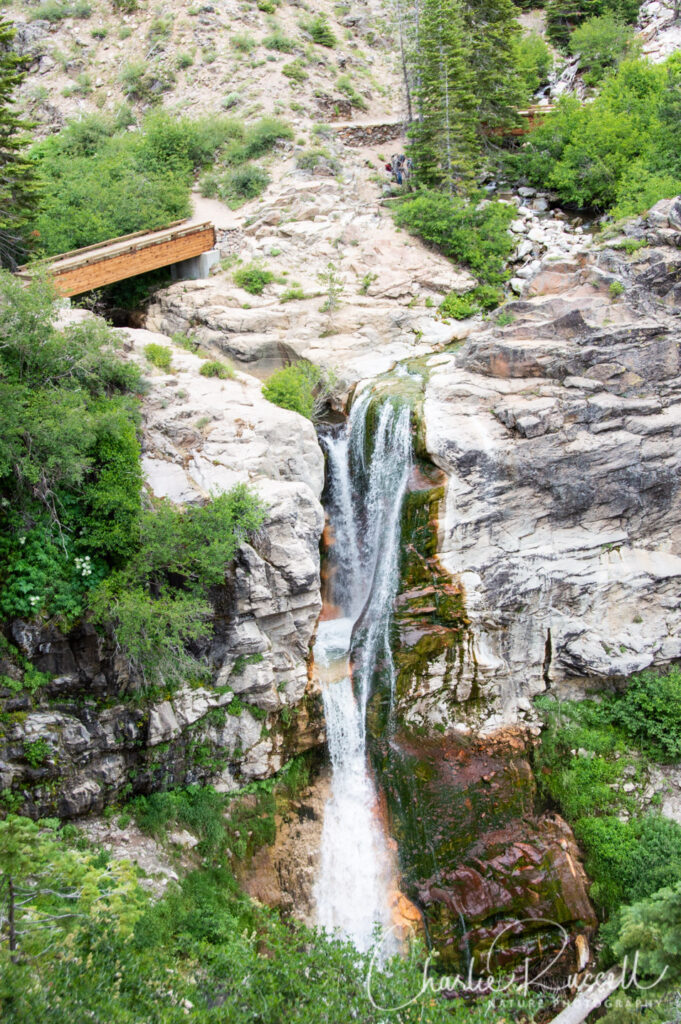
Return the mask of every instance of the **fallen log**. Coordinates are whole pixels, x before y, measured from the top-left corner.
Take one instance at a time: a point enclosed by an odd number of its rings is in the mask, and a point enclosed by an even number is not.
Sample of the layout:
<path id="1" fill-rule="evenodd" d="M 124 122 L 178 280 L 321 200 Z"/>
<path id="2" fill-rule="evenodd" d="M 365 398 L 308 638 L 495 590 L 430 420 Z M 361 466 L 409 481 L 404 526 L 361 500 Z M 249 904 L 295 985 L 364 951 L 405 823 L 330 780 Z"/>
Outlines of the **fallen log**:
<path id="1" fill-rule="evenodd" d="M 582 1024 L 593 1010 L 597 1009 L 621 984 L 623 979 L 622 971 L 618 969 L 607 975 L 602 980 L 591 985 L 579 993 L 575 999 L 556 1017 L 549 1024 Z"/>

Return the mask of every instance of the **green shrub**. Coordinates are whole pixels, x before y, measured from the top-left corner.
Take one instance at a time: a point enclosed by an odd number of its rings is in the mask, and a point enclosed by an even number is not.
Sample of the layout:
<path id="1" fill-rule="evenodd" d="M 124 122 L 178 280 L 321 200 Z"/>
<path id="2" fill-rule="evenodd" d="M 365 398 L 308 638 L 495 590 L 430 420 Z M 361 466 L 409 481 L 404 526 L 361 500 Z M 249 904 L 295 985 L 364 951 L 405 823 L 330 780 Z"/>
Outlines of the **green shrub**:
<path id="1" fill-rule="evenodd" d="M 83 495 L 85 513 L 83 534 L 87 539 L 88 550 L 104 558 L 113 566 L 120 566 L 135 553 L 140 512 L 140 499 L 143 483 L 140 459 L 140 447 L 135 421 L 120 415 L 99 427 L 93 449 L 94 462 L 101 467 L 98 474 L 87 482 Z M 84 583 L 93 583 L 86 572 Z"/>
<path id="2" fill-rule="evenodd" d="M 624 904 L 648 896 L 681 875 L 681 826 L 652 812 L 636 818 L 638 806 L 621 787 L 641 762 L 629 752 L 633 746 L 653 757 L 663 759 L 678 758 L 681 747 L 681 670 L 675 669 L 662 678 L 651 672 L 633 678 L 624 694 L 602 694 L 599 701 L 559 702 L 549 697 L 536 700 L 547 722 L 535 758 L 536 775 L 543 798 L 558 808 L 572 826 L 585 854 L 586 872 L 593 881 L 591 896 L 603 912 L 612 915 Z M 624 809 L 632 816 L 627 822 L 619 819 Z M 603 935 L 610 942 L 613 935 Z"/>
<path id="3" fill-rule="evenodd" d="M 50 255 L 139 230 L 151 230 L 190 214 L 189 195 L 195 169 L 210 163 L 224 146 L 244 137 L 245 130 L 241 122 L 226 117 L 178 118 L 156 110 L 145 118 L 142 132 L 130 133 L 121 130 L 117 123 L 100 115 L 83 118 L 33 148 L 43 185 L 41 207 L 31 227 L 38 231 L 41 254 Z"/>
<path id="4" fill-rule="evenodd" d="M 263 386 L 263 394 L 265 398 L 281 407 L 295 411 L 312 420 L 315 407 L 315 392 L 321 382 L 321 372 L 315 365 L 300 361 L 273 373 Z"/>
<path id="5" fill-rule="evenodd" d="M 284 65 L 281 70 L 284 75 L 293 81 L 300 83 L 307 80 L 309 76 L 305 69 L 301 60 L 298 57 L 296 60 Z"/>
<path id="6" fill-rule="evenodd" d="M 353 107 L 364 110 L 367 110 L 367 103 L 363 96 L 356 91 L 350 78 L 348 75 L 340 75 L 336 83 L 338 88 L 350 101 Z"/>
<path id="7" fill-rule="evenodd" d="M 249 53 L 255 48 L 256 42 L 253 37 L 245 33 L 233 33 L 230 37 L 231 44 L 238 52 Z"/>
<path id="8" fill-rule="evenodd" d="M 222 379 L 233 379 L 235 375 L 233 368 L 229 365 L 223 362 L 215 360 L 210 360 L 203 363 L 199 371 L 202 376 L 209 377 L 216 377 Z"/>
<path id="9" fill-rule="evenodd" d="M 236 140 L 225 149 L 225 158 L 229 164 L 239 164 L 263 156 L 274 148 L 280 140 L 289 140 L 293 138 L 293 132 L 290 126 L 277 118 L 268 117 L 260 120 L 246 130 L 240 140 Z"/>
<path id="10" fill-rule="evenodd" d="M 41 613 L 69 622 L 82 614 L 90 592 L 135 540 L 142 484 L 137 436 L 137 403 L 130 393 L 141 391 L 141 376 L 134 364 L 123 362 L 116 353 L 116 339 L 101 322 L 91 321 L 59 331 L 53 325 L 53 292 L 50 284 L 37 278 L 27 289 L 9 275 L 0 274 L 0 341 L 3 353 L 3 375 L 0 384 L 0 606 L 2 616 L 31 618 Z"/>
<path id="11" fill-rule="evenodd" d="M 141 160 L 151 169 L 170 168 L 186 176 L 190 180 L 194 170 L 212 162 L 224 148 L 243 138 L 245 130 L 241 121 L 228 117 L 214 116 L 199 118 L 177 118 L 165 111 L 154 111 L 144 119 L 144 131 L 139 144 Z"/>
<path id="12" fill-rule="evenodd" d="M 274 280 L 274 274 L 265 268 L 255 263 L 251 263 L 234 271 L 233 278 L 236 284 L 251 294 L 260 295 L 266 286 Z"/>
<path id="13" fill-rule="evenodd" d="M 370 272 L 367 272 L 363 277 L 359 288 L 360 294 L 367 295 L 371 284 L 377 279 L 378 275 Z M 432 306 L 432 299 L 428 302 L 429 296 L 426 302 L 426 306 Z"/>
<path id="14" fill-rule="evenodd" d="M 172 350 L 167 346 L 154 343 L 150 343 L 145 346 L 144 353 L 148 361 L 158 368 L 167 372 L 170 372 L 172 364 Z"/>
<path id="15" fill-rule="evenodd" d="M 641 976 L 658 980 L 664 978 L 664 988 L 674 986 L 677 991 L 681 972 L 681 883 L 677 881 L 671 886 L 661 889 L 650 897 L 624 909 L 621 914 L 617 939 L 614 946 L 614 951 L 618 959 L 635 963 Z M 632 1006 L 632 1016 L 627 1020 L 612 1018 L 612 1024 L 638 1024 L 640 1010 Z"/>
<path id="16" fill-rule="evenodd" d="M 583 106 L 573 96 L 559 100 L 557 110 L 529 134 L 519 154 L 508 159 L 513 171 L 539 187 L 554 189 L 562 200 L 579 206 L 612 211 L 616 218 L 643 212 L 660 199 L 681 193 L 681 55 L 675 54 L 663 64 L 656 66 L 641 60 L 626 60 L 604 81 L 600 94 L 590 103 Z"/>
<path id="17" fill-rule="evenodd" d="M 51 676 L 47 673 L 42 673 L 38 671 L 29 663 L 22 673 L 22 677 L 18 680 L 5 675 L 0 675 L 0 687 L 7 689 L 14 693 L 19 693 L 23 692 L 33 695 L 40 689 L 50 682 Z M 15 660 L 21 660 L 20 656 Z"/>
<path id="18" fill-rule="evenodd" d="M 462 295 L 451 293 L 445 297 L 439 308 L 440 313 L 445 317 L 450 317 L 456 319 L 466 319 L 478 313 L 495 308 L 503 301 L 503 293 L 500 289 L 489 286 L 479 286 Z"/>
<path id="19" fill-rule="evenodd" d="M 50 747 L 46 740 L 42 738 L 31 740 L 23 740 L 23 752 L 25 760 L 34 768 L 38 768 L 48 760 L 51 752 Z"/>
<path id="20" fill-rule="evenodd" d="M 580 55 L 580 65 L 584 70 L 584 81 L 589 85 L 597 85 L 609 69 L 616 67 L 624 58 L 633 40 L 633 28 L 624 24 L 611 14 L 607 14 L 601 17 L 590 18 L 572 32 L 570 36 L 569 46 L 571 53 Z"/>
<path id="21" fill-rule="evenodd" d="M 114 10 L 124 13 L 132 13 L 138 9 L 138 0 L 111 0 L 112 6 Z M 128 28 L 128 36 L 132 31 Z"/>
<path id="22" fill-rule="evenodd" d="M 330 315 L 339 307 L 341 297 L 345 289 L 343 279 L 335 263 L 329 260 L 325 270 L 318 272 L 317 276 L 321 284 L 323 284 L 326 292 L 326 298 L 319 310 Z"/>
<path id="23" fill-rule="evenodd" d="M 514 249 L 514 243 L 507 230 L 514 215 L 513 207 L 497 202 L 480 203 L 477 197 L 468 199 L 450 197 L 442 193 L 424 189 L 397 207 L 393 214 L 396 223 L 435 246 L 449 258 L 468 266 L 483 283 L 497 285 L 506 279 L 505 261 Z"/>
<path id="24" fill-rule="evenodd" d="M 514 42 L 514 53 L 517 66 L 524 85 L 525 92 L 528 100 L 542 87 L 548 82 L 548 77 L 553 64 L 553 58 L 550 50 L 543 38 L 533 31 L 528 35 L 519 36 Z"/>
<path id="25" fill-rule="evenodd" d="M 217 178 L 216 189 L 217 194 L 232 208 L 237 208 L 245 202 L 257 197 L 263 193 L 269 184 L 270 180 L 269 174 L 262 168 L 256 165 L 248 164 L 227 171 Z"/>
<path id="26" fill-rule="evenodd" d="M 312 39 L 316 44 L 331 48 L 335 47 L 337 40 L 329 25 L 325 15 L 318 15 L 314 17 L 301 22 L 301 28 L 310 35 Z"/>
<path id="27" fill-rule="evenodd" d="M 287 53 L 291 53 L 295 51 L 296 47 L 295 41 L 284 35 L 280 29 L 276 29 L 272 34 L 266 37 L 263 41 L 266 48 L 272 50 Z"/>
<path id="28" fill-rule="evenodd" d="M 632 678 L 627 689 L 612 705 L 612 720 L 624 729 L 631 740 L 657 759 L 668 761 L 681 760 L 681 669 L 673 666 L 665 676 L 650 670 Z"/>
<path id="29" fill-rule="evenodd" d="M 189 53 L 184 52 L 177 55 L 176 61 L 176 65 L 179 70 L 183 70 L 188 68 L 192 66 L 194 62 L 193 56 Z"/>
<path id="30" fill-rule="evenodd" d="M 224 582 L 226 569 L 240 545 L 259 529 L 264 519 L 264 506 L 244 485 L 237 485 L 228 492 L 215 496 L 205 505 L 182 510 L 167 500 L 158 501 L 140 516 L 137 550 L 125 566 L 102 582 L 91 599 L 96 620 L 101 623 L 111 623 L 118 645 L 145 686 L 173 685 L 188 678 L 203 678 L 208 672 L 207 665 L 188 650 L 188 646 L 211 635 L 211 606 L 207 598 L 210 588 Z"/>
<path id="31" fill-rule="evenodd" d="M 445 317 L 460 320 L 466 319 L 473 316 L 479 312 L 479 306 L 473 299 L 470 294 L 462 295 L 455 293 L 449 293 L 442 302 L 439 307 L 440 313 Z"/>
<path id="32" fill-rule="evenodd" d="M 624 822 L 613 816 L 579 818 L 574 824 L 575 834 L 585 851 L 585 867 L 588 875 L 594 880 L 591 890 L 592 899 L 610 915 L 624 905 L 649 896 L 664 886 L 674 884 L 681 876 L 681 827 L 675 822 L 655 814 L 649 814 L 641 819 Z"/>
<path id="33" fill-rule="evenodd" d="M 91 30 L 91 37 L 95 39 L 101 40 L 105 39 L 108 35 L 108 29 L 105 27 L 99 27 Z"/>

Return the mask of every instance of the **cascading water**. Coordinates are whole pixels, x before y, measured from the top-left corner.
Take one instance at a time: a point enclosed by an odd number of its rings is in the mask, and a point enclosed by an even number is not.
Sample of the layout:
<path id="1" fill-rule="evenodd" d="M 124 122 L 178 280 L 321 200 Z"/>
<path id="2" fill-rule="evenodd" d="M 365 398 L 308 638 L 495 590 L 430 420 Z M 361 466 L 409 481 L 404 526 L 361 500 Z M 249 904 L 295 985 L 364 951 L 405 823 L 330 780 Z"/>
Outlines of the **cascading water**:
<path id="1" fill-rule="evenodd" d="M 394 683 L 394 668 L 389 641 L 390 620 L 399 582 L 400 512 L 412 463 L 409 409 L 386 400 L 380 410 L 370 457 L 366 457 L 366 433 L 371 394 L 367 389 L 355 402 L 343 434 L 325 438 L 329 479 L 329 514 L 336 541 L 331 553 L 334 564 L 330 598 L 341 617 L 320 622 L 315 649 L 315 661 L 322 688 L 328 743 L 332 769 L 331 795 L 326 805 L 322 835 L 320 871 L 315 889 L 318 924 L 329 932 L 339 932 L 363 952 L 371 946 L 376 925 L 390 925 L 391 862 L 377 816 L 375 787 L 367 766 L 366 711 L 375 672 L 386 672 L 392 694 Z M 354 689 L 349 664 L 351 642 L 354 660 Z"/>

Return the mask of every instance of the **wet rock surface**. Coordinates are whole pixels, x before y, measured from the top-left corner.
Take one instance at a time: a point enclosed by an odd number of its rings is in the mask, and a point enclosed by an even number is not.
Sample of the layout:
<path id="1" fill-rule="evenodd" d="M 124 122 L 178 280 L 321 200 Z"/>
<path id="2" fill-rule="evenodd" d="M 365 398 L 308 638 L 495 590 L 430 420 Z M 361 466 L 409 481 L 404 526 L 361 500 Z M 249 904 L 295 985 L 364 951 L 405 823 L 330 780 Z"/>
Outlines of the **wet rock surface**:
<path id="1" fill-rule="evenodd" d="M 275 907 L 313 927 L 316 921 L 316 909 L 313 889 L 318 873 L 324 808 L 330 792 L 330 778 L 328 770 L 322 770 L 311 785 L 285 807 L 276 817 L 276 836 L 274 844 L 261 846 L 239 872 L 240 880 L 248 894 L 271 907 Z"/>
<path id="2" fill-rule="evenodd" d="M 398 843 L 404 888 L 423 913 L 428 936 L 440 953 L 448 971 L 466 971 L 472 957 L 476 976 L 487 966 L 515 966 L 528 958 L 536 965 L 548 955 L 556 958 L 555 971 L 563 974 L 576 968 L 577 948 L 589 940 L 598 924 L 587 895 L 587 882 L 571 830 L 559 816 L 535 813 L 535 786 L 529 759 L 532 740 L 522 731 L 507 731 L 485 741 L 467 739 L 462 735 L 428 736 L 400 727 L 390 740 L 376 742 L 373 752 L 389 808 L 391 831 Z"/>

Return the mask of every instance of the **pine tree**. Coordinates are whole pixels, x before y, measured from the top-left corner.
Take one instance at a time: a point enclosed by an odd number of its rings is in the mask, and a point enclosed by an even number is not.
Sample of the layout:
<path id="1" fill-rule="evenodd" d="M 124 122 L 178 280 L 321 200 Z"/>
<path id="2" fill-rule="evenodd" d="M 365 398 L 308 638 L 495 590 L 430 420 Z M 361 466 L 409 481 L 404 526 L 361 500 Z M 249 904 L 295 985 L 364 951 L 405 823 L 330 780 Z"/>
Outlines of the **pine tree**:
<path id="1" fill-rule="evenodd" d="M 512 0 L 466 0 L 463 9 L 463 20 L 467 38 L 468 61 L 475 84 L 478 126 L 481 136 L 492 137 L 497 130 L 511 127 L 517 120 L 517 110 L 522 104 L 524 94 L 515 53 L 515 43 L 520 33 L 516 7 Z"/>
<path id="2" fill-rule="evenodd" d="M 463 22 L 459 0 L 423 0 L 416 29 L 417 43 L 414 54 L 414 93 L 418 114 L 410 129 L 411 149 L 419 182 L 444 188 L 451 193 L 455 192 L 458 182 L 469 178 L 475 166 L 478 150 L 476 135 L 476 100 L 473 78 L 464 42 Z"/>
<path id="3" fill-rule="evenodd" d="M 25 153 L 30 140 L 26 133 L 32 126 L 22 119 L 13 107 L 12 96 L 26 75 L 21 60 L 11 47 L 15 32 L 10 23 L 0 17 L 0 265 L 14 269 L 18 260 L 26 251 L 25 237 L 29 218 L 37 202 L 37 186 L 34 166 Z"/>
<path id="4" fill-rule="evenodd" d="M 570 33 L 587 18 L 597 16 L 609 8 L 600 0 L 550 0 L 546 7 L 547 29 L 549 40 L 556 46 L 564 48 L 568 45 Z"/>
<path id="5" fill-rule="evenodd" d="M 614 945 L 614 950 L 618 958 L 628 957 L 629 970 L 636 957 L 639 976 L 649 979 L 663 976 L 667 986 L 672 985 L 676 986 L 681 978 L 681 882 L 672 887 L 660 889 L 650 897 L 622 910 L 618 941 Z"/>

